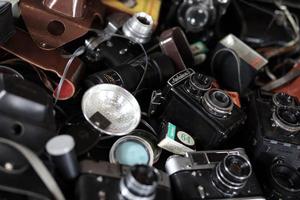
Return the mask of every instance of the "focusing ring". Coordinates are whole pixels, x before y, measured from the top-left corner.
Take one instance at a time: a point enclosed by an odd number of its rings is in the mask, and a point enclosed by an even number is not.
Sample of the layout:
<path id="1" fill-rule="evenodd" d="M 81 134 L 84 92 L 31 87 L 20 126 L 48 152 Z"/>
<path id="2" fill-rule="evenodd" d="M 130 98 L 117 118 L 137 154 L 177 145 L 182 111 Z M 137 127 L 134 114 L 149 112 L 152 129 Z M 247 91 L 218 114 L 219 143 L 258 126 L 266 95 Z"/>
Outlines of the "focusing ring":
<path id="1" fill-rule="evenodd" d="M 250 163 L 248 159 L 245 157 L 241 155 L 228 155 L 222 160 L 224 161 L 219 162 L 215 168 L 214 168 L 212 176 L 212 182 L 215 187 L 222 193 L 226 196 L 233 196 L 237 194 L 247 183 L 247 181 L 250 177 L 252 174 L 252 168 Z M 247 174 L 240 176 L 233 174 L 229 169 L 226 163 L 229 159 L 233 159 L 231 158 L 239 159 L 239 161 L 242 161 L 241 166 L 237 166 L 240 167 L 247 167 Z"/>
<path id="2" fill-rule="evenodd" d="M 131 167 L 127 175 L 121 179 L 120 184 L 120 190 L 121 196 L 125 197 L 125 199 L 136 200 L 152 200 L 155 198 L 156 194 L 156 190 L 157 188 L 160 175 L 158 171 L 156 169 L 146 165 L 136 165 L 132 167 Z M 134 170 L 138 171 L 141 170 L 141 171 L 137 173 L 145 173 L 147 171 L 151 173 L 153 177 L 149 178 L 149 174 L 145 175 L 146 174 L 139 174 L 139 176 L 143 178 L 140 179 L 147 179 L 151 181 L 153 183 L 143 183 L 135 177 L 135 173 Z"/>

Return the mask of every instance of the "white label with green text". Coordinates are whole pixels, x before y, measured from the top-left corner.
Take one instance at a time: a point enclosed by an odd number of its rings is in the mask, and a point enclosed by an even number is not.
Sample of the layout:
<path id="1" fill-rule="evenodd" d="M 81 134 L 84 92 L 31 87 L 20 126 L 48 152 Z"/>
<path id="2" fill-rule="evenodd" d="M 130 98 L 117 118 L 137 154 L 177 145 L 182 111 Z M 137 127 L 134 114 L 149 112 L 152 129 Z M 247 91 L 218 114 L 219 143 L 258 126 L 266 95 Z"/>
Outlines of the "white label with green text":
<path id="1" fill-rule="evenodd" d="M 182 131 L 178 131 L 177 134 L 178 139 L 183 143 L 186 145 L 191 146 L 193 146 L 195 143 L 194 139 L 187 133 Z"/>

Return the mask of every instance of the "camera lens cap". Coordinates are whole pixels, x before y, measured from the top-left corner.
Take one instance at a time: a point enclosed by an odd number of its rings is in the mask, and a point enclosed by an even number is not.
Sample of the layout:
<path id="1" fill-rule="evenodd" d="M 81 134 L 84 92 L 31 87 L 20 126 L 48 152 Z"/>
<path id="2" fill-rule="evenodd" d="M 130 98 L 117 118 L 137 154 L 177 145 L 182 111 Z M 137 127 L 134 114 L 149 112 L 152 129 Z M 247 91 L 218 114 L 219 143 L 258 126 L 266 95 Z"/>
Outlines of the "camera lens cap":
<path id="1" fill-rule="evenodd" d="M 101 136 L 99 136 L 99 132 L 92 127 L 91 125 L 86 122 L 85 123 L 85 118 L 80 114 L 79 114 L 70 118 L 70 119 L 66 124 L 59 132 L 62 134 L 66 134 L 71 135 L 74 139 L 76 144 L 75 149 L 75 151 L 77 155 L 81 155 L 87 152 L 91 149 L 98 143 L 101 138 Z"/>
<path id="2" fill-rule="evenodd" d="M 151 146 L 147 141 L 140 137 L 131 135 L 129 135 L 121 138 L 116 141 L 110 150 L 109 159 L 111 163 L 117 163 L 132 166 L 138 164 L 152 165 L 153 164 L 154 156 L 153 150 Z"/>

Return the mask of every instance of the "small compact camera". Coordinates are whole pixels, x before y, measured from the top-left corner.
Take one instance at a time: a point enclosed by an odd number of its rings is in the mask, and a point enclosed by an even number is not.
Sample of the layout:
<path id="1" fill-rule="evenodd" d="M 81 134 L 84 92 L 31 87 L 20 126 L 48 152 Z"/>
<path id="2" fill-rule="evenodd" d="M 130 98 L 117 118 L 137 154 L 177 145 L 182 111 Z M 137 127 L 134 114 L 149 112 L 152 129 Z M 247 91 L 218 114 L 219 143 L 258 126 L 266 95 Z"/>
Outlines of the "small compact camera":
<path id="1" fill-rule="evenodd" d="M 123 165 L 113 164 L 106 162 L 96 162 L 88 160 L 80 162 L 81 168 L 81 175 L 78 180 L 76 188 L 77 199 L 82 200 L 97 200 L 101 199 L 118 200 L 162 200 L 160 199 L 171 200 L 171 192 L 169 178 L 167 174 L 152 167 L 145 165 L 137 165 L 130 167 Z"/>
<path id="2" fill-rule="evenodd" d="M 300 137 L 299 133 L 300 129 L 300 111 L 299 102 L 297 98 L 284 93 L 280 93 L 272 94 L 260 91 L 251 96 L 250 107 L 249 107 L 247 127 L 251 130 L 251 137 L 253 137 L 253 147 L 254 157 L 260 162 L 266 162 L 266 160 L 281 159 L 291 164 L 293 167 L 300 168 Z"/>
<path id="3" fill-rule="evenodd" d="M 212 79 L 209 77 L 195 72 L 191 69 L 187 69 L 176 74 L 168 80 L 167 87 L 161 92 L 153 92 L 149 113 L 159 115 L 162 119 L 177 125 L 190 134 L 196 141 L 198 148 L 207 149 L 212 149 L 220 147 L 226 140 L 235 134 L 246 120 L 246 116 L 242 109 L 235 105 L 227 92 L 216 88 L 212 88 Z"/>
<path id="4" fill-rule="evenodd" d="M 215 25 L 221 16 L 225 14 L 228 6 L 230 4 L 230 0 L 184 0 L 180 5 L 178 8 L 177 14 L 177 18 L 180 25 L 188 32 L 193 32 L 195 33 L 203 31 L 206 29 Z"/>
<path id="5" fill-rule="evenodd" d="M 264 200 L 263 195 L 252 169 L 252 167 L 243 149 L 235 149 L 231 150 L 189 152 L 184 157 L 178 155 L 169 157 L 166 163 L 166 170 L 170 177 L 171 182 L 175 198 L 179 200 L 212 199 L 216 200 L 225 199 L 237 199 L 242 200 L 247 199 Z"/>
<path id="6" fill-rule="evenodd" d="M 140 44 L 148 43 L 151 38 L 152 33 L 153 29 L 153 20 L 151 16 L 143 12 L 141 12 L 129 17 L 126 15 L 116 14 L 110 17 L 107 27 L 100 33 L 96 37 L 92 37 L 85 41 L 86 51 L 85 57 L 91 62 L 100 62 L 101 60 L 101 65 L 105 67 L 114 67 L 126 63 L 130 61 L 139 55 L 143 53 Z"/>

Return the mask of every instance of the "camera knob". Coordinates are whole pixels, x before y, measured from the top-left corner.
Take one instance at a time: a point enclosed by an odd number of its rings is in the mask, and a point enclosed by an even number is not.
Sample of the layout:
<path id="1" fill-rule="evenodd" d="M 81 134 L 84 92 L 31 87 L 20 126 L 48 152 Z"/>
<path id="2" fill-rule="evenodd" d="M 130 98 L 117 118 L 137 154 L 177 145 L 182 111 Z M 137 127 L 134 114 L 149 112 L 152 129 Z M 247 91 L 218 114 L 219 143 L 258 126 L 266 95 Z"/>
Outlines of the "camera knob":
<path id="1" fill-rule="evenodd" d="M 190 77 L 190 79 L 186 82 L 185 87 L 186 91 L 191 94 L 196 96 L 200 96 L 202 94 L 206 91 L 210 89 L 212 84 L 212 79 L 204 75 L 200 74 L 195 74 Z"/>

